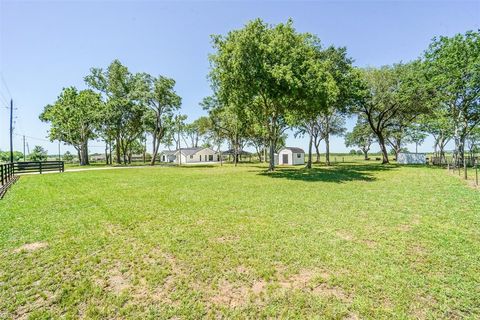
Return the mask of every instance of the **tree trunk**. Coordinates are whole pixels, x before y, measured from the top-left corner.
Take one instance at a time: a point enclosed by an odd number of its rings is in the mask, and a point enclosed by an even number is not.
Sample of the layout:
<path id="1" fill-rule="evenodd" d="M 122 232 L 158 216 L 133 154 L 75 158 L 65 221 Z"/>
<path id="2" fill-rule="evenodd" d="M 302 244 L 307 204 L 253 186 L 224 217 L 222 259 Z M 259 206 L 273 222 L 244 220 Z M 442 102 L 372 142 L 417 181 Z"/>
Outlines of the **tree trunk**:
<path id="1" fill-rule="evenodd" d="M 106 141 L 105 150 L 105 157 L 106 165 L 110 164 L 109 163 L 108 156 L 108 144 Z"/>
<path id="2" fill-rule="evenodd" d="M 234 166 L 236 167 L 238 163 L 238 141 L 236 136 L 235 139 L 233 143 L 233 152 L 234 150 L 233 158 Z"/>
<path id="3" fill-rule="evenodd" d="M 116 162 L 117 164 L 121 164 L 121 156 L 120 143 L 120 139 L 117 135 L 116 140 L 115 150 L 116 154 Z"/>
<path id="4" fill-rule="evenodd" d="M 155 165 L 157 154 L 158 156 L 158 151 L 160 143 L 160 139 L 157 140 L 157 137 L 154 132 L 153 139 L 153 143 L 152 160 L 151 158 L 150 164 L 151 166 Z"/>
<path id="5" fill-rule="evenodd" d="M 81 166 L 82 158 L 81 154 L 80 149 L 79 147 L 75 147 L 75 149 L 76 149 L 79 162 L 79 163 Z"/>
<path id="6" fill-rule="evenodd" d="M 109 145 L 109 164 L 112 165 L 112 143 L 110 140 Z"/>
<path id="7" fill-rule="evenodd" d="M 385 139 L 381 133 L 377 133 L 378 140 L 382 154 L 383 159 L 382 160 L 382 164 L 389 164 L 388 155 L 388 153 L 385 144 Z"/>
<path id="8" fill-rule="evenodd" d="M 310 135 L 309 142 L 308 155 L 308 159 L 307 163 L 306 168 L 311 169 L 312 167 L 312 146 L 313 138 L 311 134 Z"/>
<path id="9" fill-rule="evenodd" d="M 327 132 L 325 136 L 326 153 L 325 156 L 326 160 L 324 161 L 326 161 L 326 165 L 329 166 L 330 164 L 330 159 L 329 142 L 329 133 Z"/>
<path id="10" fill-rule="evenodd" d="M 273 139 L 270 139 L 269 144 L 269 158 L 270 156 L 269 162 L 269 166 L 268 171 L 274 171 L 275 169 L 275 144 Z"/>
<path id="11" fill-rule="evenodd" d="M 368 151 L 366 149 L 362 149 L 362 150 L 364 154 L 364 160 L 368 160 Z"/>
<path id="12" fill-rule="evenodd" d="M 80 156 L 81 156 L 80 160 L 80 164 L 81 166 L 90 164 L 89 163 L 88 154 L 88 146 L 87 142 L 83 142 L 80 147 Z"/>

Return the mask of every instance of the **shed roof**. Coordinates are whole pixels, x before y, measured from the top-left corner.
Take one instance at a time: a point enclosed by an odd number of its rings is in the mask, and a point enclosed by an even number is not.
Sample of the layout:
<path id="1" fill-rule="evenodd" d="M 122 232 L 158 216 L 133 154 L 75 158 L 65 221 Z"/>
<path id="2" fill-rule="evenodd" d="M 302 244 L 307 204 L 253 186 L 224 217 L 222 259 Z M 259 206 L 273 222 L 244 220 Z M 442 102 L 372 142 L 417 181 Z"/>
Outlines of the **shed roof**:
<path id="1" fill-rule="evenodd" d="M 293 152 L 294 153 L 305 153 L 303 149 L 296 147 L 285 147 L 280 150 L 280 151 L 285 150 L 289 150 Z"/>

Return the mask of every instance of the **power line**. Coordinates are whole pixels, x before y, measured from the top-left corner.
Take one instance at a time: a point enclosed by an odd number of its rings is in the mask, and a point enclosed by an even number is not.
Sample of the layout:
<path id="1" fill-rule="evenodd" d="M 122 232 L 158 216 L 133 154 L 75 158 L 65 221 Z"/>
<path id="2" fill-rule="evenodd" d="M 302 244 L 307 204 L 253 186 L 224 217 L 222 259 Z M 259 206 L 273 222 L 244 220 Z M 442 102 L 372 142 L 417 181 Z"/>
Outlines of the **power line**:
<path id="1" fill-rule="evenodd" d="M 2 103 L 6 106 L 8 105 L 8 101 L 7 100 L 1 91 L 0 92 L 0 102 L 4 102 Z"/>
<path id="2" fill-rule="evenodd" d="M 16 133 L 14 133 L 14 135 L 22 137 L 25 136 L 27 138 L 35 140 L 42 141 L 46 142 L 53 143 L 53 141 L 49 141 L 51 140 L 41 138 L 35 137 L 30 136 Z"/>
<path id="3" fill-rule="evenodd" d="M 12 95 L 7 84 L 5 79 L 2 72 L 1 74 L 0 72 L 0 76 L 10 97 L 10 99 L 12 99 Z"/>
<path id="4" fill-rule="evenodd" d="M 21 137 L 24 137 L 30 139 L 41 141 L 45 142 L 54 143 L 55 140 L 53 141 L 47 139 L 35 137 L 27 135 L 15 133 L 13 133 L 13 135 Z M 105 148 L 105 145 L 88 145 L 89 148 Z M 63 140 L 62 142 L 64 142 Z"/>

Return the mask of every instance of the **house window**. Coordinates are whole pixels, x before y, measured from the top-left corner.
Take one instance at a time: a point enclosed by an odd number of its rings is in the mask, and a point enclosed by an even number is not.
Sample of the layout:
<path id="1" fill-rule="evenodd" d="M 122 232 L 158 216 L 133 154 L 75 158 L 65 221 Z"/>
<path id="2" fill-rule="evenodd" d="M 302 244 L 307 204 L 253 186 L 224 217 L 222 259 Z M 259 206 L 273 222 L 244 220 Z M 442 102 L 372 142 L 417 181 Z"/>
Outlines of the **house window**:
<path id="1" fill-rule="evenodd" d="M 190 155 L 190 159 L 193 159 L 193 155 Z"/>
<path id="2" fill-rule="evenodd" d="M 301 158 L 301 154 L 299 152 L 297 155 L 297 158 Z"/>
<path id="3" fill-rule="evenodd" d="M 209 155 L 209 161 L 213 161 L 213 155 Z"/>
<path id="4" fill-rule="evenodd" d="M 202 159 L 202 156 L 201 155 L 199 157 L 201 163 Z"/>

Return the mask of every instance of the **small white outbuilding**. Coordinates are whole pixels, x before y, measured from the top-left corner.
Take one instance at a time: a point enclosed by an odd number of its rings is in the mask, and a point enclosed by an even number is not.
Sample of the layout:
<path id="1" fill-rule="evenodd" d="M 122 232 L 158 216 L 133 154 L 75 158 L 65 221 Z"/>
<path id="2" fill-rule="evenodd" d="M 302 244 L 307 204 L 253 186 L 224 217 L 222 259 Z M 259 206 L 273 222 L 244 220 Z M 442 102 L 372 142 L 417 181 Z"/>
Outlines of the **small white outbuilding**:
<path id="1" fill-rule="evenodd" d="M 295 147 L 285 147 L 281 149 L 280 150 L 278 154 L 278 164 L 281 165 L 301 165 L 305 164 L 305 153 L 303 149 Z"/>
<path id="2" fill-rule="evenodd" d="M 426 154 L 424 153 L 413 153 L 401 152 L 403 153 L 398 153 L 397 158 L 397 163 L 402 164 L 426 164 Z"/>

